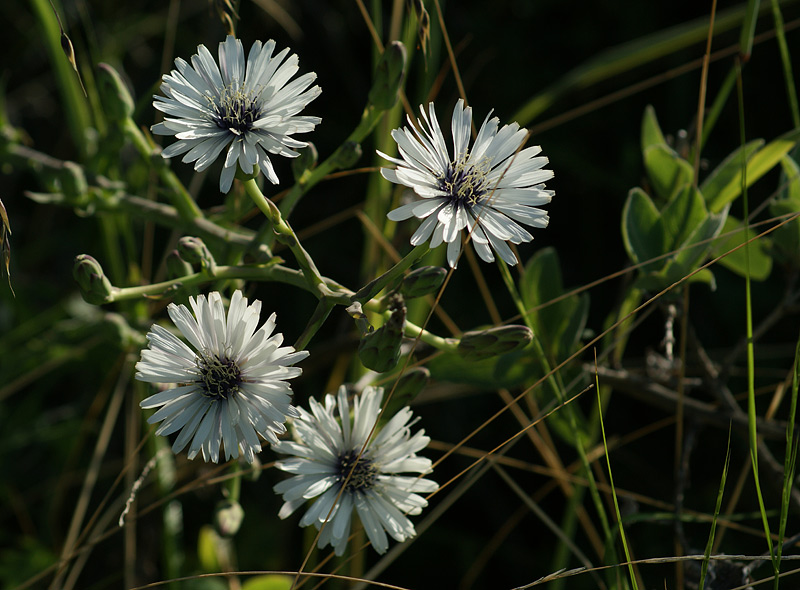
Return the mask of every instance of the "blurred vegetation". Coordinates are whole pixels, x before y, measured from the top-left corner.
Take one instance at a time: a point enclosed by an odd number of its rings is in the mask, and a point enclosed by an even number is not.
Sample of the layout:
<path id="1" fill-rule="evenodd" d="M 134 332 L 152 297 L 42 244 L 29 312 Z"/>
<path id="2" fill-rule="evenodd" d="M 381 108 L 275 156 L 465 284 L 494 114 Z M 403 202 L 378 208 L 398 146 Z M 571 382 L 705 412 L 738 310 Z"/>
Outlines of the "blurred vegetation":
<path id="1" fill-rule="evenodd" d="M 596 350 L 605 430 L 626 537 L 634 559 L 702 553 L 708 538 L 730 434 L 731 461 L 713 552 L 757 556 L 767 551 L 761 515 L 765 511 L 777 536 L 781 510 L 789 510 L 785 537 L 800 533 L 798 491 L 782 480 L 798 327 L 800 224 L 797 219 L 749 245 L 749 265 L 742 250 L 701 271 L 700 266 L 800 211 L 797 112 L 787 94 L 786 55 L 798 62 L 800 2 L 779 2 L 788 53 L 781 55 L 772 3 L 762 2 L 754 24 L 751 55 L 739 58 L 748 4 L 719 5 L 708 72 L 703 150 L 696 154 L 698 99 L 711 3 L 500 1 L 439 2 L 460 79 L 478 124 L 489 113 L 528 127 L 555 172 L 549 227 L 518 248 L 525 273 L 462 261 L 448 282 L 428 329 L 447 336 L 508 322 L 533 326 L 539 346 L 480 361 L 445 352 L 426 362 L 433 379 L 413 405 L 433 443 L 425 453 L 435 461 L 557 366 L 558 371 L 438 465 L 433 478 L 441 484 L 460 476 L 416 521 L 421 536 L 384 557 L 365 551 L 338 571 L 410 588 L 512 588 L 586 561 L 599 565 L 624 562 L 607 480 L 595 391 L 589 391 L 465 474 L 461 471 L 554 407 L 557 391 L 570 398 L 592 383 Z M 220 196 L 217 163 L 204 176 L 175 160 L 161 169 L 137 151 L 126 121 L 145 131 L 157 120 L 151 99 L 174 59 L 225 39 L 227 16 L 245 45 L 272 38 L 299 55 L 302 70 L 316 72 L 323 92 L 308 111 L 323 120 L 311 139 L 323 162 L 359 124 L 379 55 L 359 2 L 314 0 L 121 2 L 32 0 L 0 4 L 6 26 L 0 85 L 0 171 L 10 233 L 10 282 L 0 281 L 0 585 L 8 587 L 117 588 L 218 570 L 297 570 L 312 538 L 291 519 L 279 522 L 274 469 L 241 486 L 245 520 L 235 538 L 222 541 L 210 529 L 225 469 L 161 452 L 166 442 L 151 436 L 137 403 L 149 392 L 132 374 L 146 331 L 171 299 L 135 300 L 99 306 L 85 303 L 71 272 L 77 254 L 95 256 L 114 286 L 136 286 L 166 279 L 166 256 L 181 235 L 192 235 L 125 209 L 103 211 L 117 191 L 164 203 L 170 173 L 219 224 L 258 232 L 261 223 L 241 187 Z M 392 129 L 404 124 L 403 102 L 385 114 L 362 144 L 361 159 L 318 184 L 293 207 L 291 223 L 323 274 L 356 290 L 393 264 L 371 227 L 405 255 L 410 229 L 384 222 L 395 189 L 377 174 Z M 417 16 L 403 1 L 364 1 L 379 39 L 405 41 L 410 63 L 404 93 L 410 109 L 434 99 L 443 124 L 460 94 L 434 1 L 425 0 L 430 26 L 420 35 Z M 294 389 L 298 405 L 362 376 L 354 321 L 338 307 L 307 347 L 311 354 Z M 317 302 L 288 284 L 251 282 L 247 293 L 278 313 L 280 329 L 291 343 L 303 330 Z M 760 472 L 766 507 L 760 512 L 750 470 L 744 277 L 751 279 L 755 373 L 752 393 L 758 415 Z M 692 587 L 701 565 L 638 565 L 640 587 Z M 631 587 L 625 567 L 549 582 L 547 588 Z M 286 580 L 239 577 L 174 582 L 174 588 L 287 588 Z M 160 457 L 123 529 L 116 525 L 135 480 L 151 457 Z M 710 563 L 706 588 L 732 589 L 744 566 Z M 131 106 L 107 99 L 101 62 L 117 71 L 133 99 Z M 76 539 L 87 548 L 59 577 L 49 568 Z M 276 202 L 292 184 L 291 162 L 277 161 Z M 65 58 L 54 8 L 74 47 L 77 75 Z M 416 299 L 409 303 L 408 320 L 423 324 L 432 300 Z M 740 60 L 745 137 L 742 149 L 734 60 Z M 236 258 L 236 246 L 213 243 L 218 263 Z M 625 314 L 699 269 L 697 273 L 629 318 Z M 620 319 L 621 323 L 564 366 L 560 365 Z M 733 234 L 750 212 L 755 228 Z M 444 256 L 433 251 L 423 264 L 443 265 Z M 201 290 L 195 286 L 174 295 L 177 302 Z M 275 459 L 267 448 L 259 457 L 266 467 Z M 422 344 L 414 360 L 437 352 Z M 760 565 L 754 577 L 770 576 L 770 565 Z M 315 566 L 328 554 L 316 551 L 309 563 Z M 749 206 L 742 199 L 743 168 Z"/>

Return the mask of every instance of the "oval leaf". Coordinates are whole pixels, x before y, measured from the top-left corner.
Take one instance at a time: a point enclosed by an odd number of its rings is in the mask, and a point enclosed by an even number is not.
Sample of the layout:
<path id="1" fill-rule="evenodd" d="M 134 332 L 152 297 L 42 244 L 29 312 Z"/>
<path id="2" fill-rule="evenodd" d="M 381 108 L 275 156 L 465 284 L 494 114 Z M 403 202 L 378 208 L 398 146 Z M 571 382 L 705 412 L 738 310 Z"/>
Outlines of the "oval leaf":
<path id="1" fill-rule="evenodd" d="M 664 229 L 659 211 L 648 195 L 641 189 L 637 187 L 630 191 L 623 209 L 622 228 L 622 235 L 624 244 L 629 256 L 636 264 L 662 255 L 666 250 L 666 242 Z M 664 265 L 657 262 L 642 267 L 642 272 L 651 271 Z"/>

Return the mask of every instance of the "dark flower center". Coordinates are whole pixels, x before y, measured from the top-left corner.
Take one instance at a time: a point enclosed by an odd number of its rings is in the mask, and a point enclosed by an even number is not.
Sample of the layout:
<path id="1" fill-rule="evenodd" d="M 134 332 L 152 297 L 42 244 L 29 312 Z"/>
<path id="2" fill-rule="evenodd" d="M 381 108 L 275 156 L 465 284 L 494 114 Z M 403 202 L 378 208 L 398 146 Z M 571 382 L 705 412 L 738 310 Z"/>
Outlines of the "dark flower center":
<path id="1" fill-rule="evenodd" d="M 261 111 L 257 94 L 245 92 L 244 87 L 231 85 L 222 90 L 220 100 L 211 105 L 214 121 L 219 128 L 227 130 L 239 135 L 252 130 L 254 122 L 260 117 Z"/>
<path id="2" fill-rule="evenodd" d="M 232 395 L 238 392 L 242 382 L 240 369 L 234 360 L 225 357 L 221 358 L 215 355 L 204 355 L 198 357 L 197 363 L 204 395 L 213 400 L 226 400 Z"/>
<path id="3" fill-rule="evenodd" d="M 345 487 L 345 491 L 351 493 L 372 488 L 375 483 L 378 471 L 374 463 L 363 454 L 356 464 L 358 452 L 354 450 L 341 455 L 338 460 L 337 467 L 337 474 L 342 483 L 350 474 L 350 478 Z"/>
<path id="4" fill-rule="evenodd" d="M 440 189 L 448 193 L 451 203 L 469 208 L 473 207 L 484 199 L 489 192 L 487 177 L 491 167 L 487 157 L 475 164 L 466 165 L 466 154 L 455 162 L 451 163 L 443 177 L 439 179 Z"/>

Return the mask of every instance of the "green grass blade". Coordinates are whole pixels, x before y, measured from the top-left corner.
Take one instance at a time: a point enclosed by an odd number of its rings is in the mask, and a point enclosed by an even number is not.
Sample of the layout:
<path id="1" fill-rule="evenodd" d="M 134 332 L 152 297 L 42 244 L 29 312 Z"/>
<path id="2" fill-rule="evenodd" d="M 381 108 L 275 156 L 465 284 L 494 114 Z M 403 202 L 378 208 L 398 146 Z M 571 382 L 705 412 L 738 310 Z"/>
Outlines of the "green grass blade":
<path id="1" fill-rule="evenodd" d="M 772 0 L 771 5 L 776 32 L 777 40 L 780 52 L 787 95 L 788 100 L 792 115 L 792 119 L 794 127 L 800 127 L 800 108 L 798 104 L 796 90 L 792 72 L 791 60 L 785 36 L 783 19 L 780 9 L 778 0 Z"/>
<path id="2" fill-rule="evenodd" d="M 604 426 L 602 410 L 602 402 L 600 392 L 599 380 L 596 372 L 595 375 L 595 383 L 597 396 L 598 410 L 598 415 L 609 478 L 617 521 L 619 528 L 620 536 L 628 567 L 631 584 L 634 590 L 638 590 L 638 586 L 634 570 L 631 561 L 632 561 L 626 538 L 613 478 L 610 461 L 606 436 Z"/>
<path id="3" fill-rule="evenodd" d="M 736 78 L 736 68 L 731 68 L 723 82 L 710 108 L 707 109 L 704 122 L 700 147 L 701 152 L 722 111 L 734 87 Z"/>
<path id="4" fill-rule="evenodd" d="M 704 590 L 705 580 L 707 573 L 708 565 L 714 541 L 717 519 L 719 515 L 727 477 L 730 460 L 730 429 L 729 427 L 726 456 L 717 496 L 714 513 L 708 538 L 704 553 L 704 558 L 702 563 L 700 580 L 698 585 L 699 590 Z"/>
<path id="5" fill-rule="evenodd" d="M 789 416 L 787 421 L 786 438 L 786 451 L 784 467 L 784 476 L 782 489 L 781 504 L 778 538 L 775 554 L 776 567 L 780 567 L 780 560 L 782 552 L 782 545 L 784 540 L 795 473 L 799 439 L 794 435 L 795 417 L 797 406 L 798 389 L 800 382 L 800 338 L 797 344 L 792 376 L 792 384 Z M 778 588 L 778 577 L 775 576 L 775 588 Z"/>
<path id="6" fill-rule="evenodd" d="M 766 510 L 763 499 L 758 469 L 758 438 L 756 420 L 754 377 L 754 356 L 752 314 L 752 298 L 749 265 L 749 243 L 745 242 L 746 264 L 745 284 L 746 306 L 747 369 L 748 381 L 748 411 L 750 452 L 754 479 L 765 535 L 776 576 L 778 572 L 775 557 Z M 741 146 L 745 145 L 746 141 L 741 68 L 737 60 L 737 88 L 739 107 L 740 135 Z M 745 220 L 749 215 L 749 209 L 747 187 L 747 166 L 742 162 L 741 186 Z"/>
<path id="7" fill-rule="evenodd" d="M 63 102 L 64 115 L 74 143 L 81 155 L 81 160 L 85 159 L 88 149 L 85 132 L 91 125 L 88 104 L 84 96 L 76 73 L 68 61 L 61 44 L 61 33 L 56 15 L 53 7 L 48 0 L 32 0 L 31 4 L 38 20 L 43 34 L 43 40 L 46 46 L 57 81 L 58 88 Z"/>
<path id="8" fill-rule="evenodd" d="M 668 28 L 610 49 L 572 70 L 554 84 L 532 98 L 511 118 L 524 127 L 569 92 L 586 88 L 617 75 L 689 47 L 706 39 L 708 32 L 708 17 L 703 17 Z M 715 36 L 738 27 L 749 13 L 741 6 L 717 13 L 715 20 Z"/>
<path id="9" fill-rule="evenodd" d="M 745 61 L 748 60 L 752 50 L 753 40 L 760 4 L 760 0 L 748 0 L 746 11 L 740 34 L 740 54 Z"/>

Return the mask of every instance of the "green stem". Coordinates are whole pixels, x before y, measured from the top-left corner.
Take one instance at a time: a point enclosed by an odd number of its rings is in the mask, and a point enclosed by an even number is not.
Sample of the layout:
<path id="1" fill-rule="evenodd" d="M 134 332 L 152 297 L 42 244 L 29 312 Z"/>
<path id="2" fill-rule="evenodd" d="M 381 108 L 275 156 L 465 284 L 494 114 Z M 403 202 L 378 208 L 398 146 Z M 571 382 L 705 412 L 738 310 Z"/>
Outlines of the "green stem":
<path id="1" fill-rule="evenodd" d="M 222 280 L 239 279 L 258 281 L 273 281 L 288 284 L 308 290 L 314 294 L 318 294 L 316 289 L 310 288 L 302 272 L 273 263 L 264 265 L 228 266 L 217 266 L 213 275 L 204 272 L 200 272 L 159 283 L 134 287 L 120 288 L 115 288 L 110 295 L 107 303 L 109 303 L 146 297 L 157 298 L 183 288 L 191 287 Z M 336 303 L 342 305 L 349 305 L 351 292 L 346 290 L 333 281 L 327 279 L 327 287 L 332 294 L 328 296 Z"/>
<path id="2" fill-rule="evenodd" d="M 231 462 L 230 471 L 233 476 L 226 483 L 228 495 L 228 499 L 234 502 L 239 502 L 240 497 L 242 474 L 241 466 L 239 461 L 235 460 Z"/>
<path id="3" fill-rule="evenodd" d="M 409 268 L 427 253 L 429 249 L 428 243 L 423 243 L 418 245 L 402 259 L 386 272 L 363 287 L 354 295 L 352 300 L 364 304 L 375 296 L 387 286 L 391 284 L 405 272 Z"/>
<path id="4" fill-rule="evenodd" d="M 335 301 L 328 297 L 322 297 L 319 301 L 314 313 L 310 319 L 305 329 L 294 344 L 295 350 L 304 350 L 310 341 L 322 325 L 327 319 L 335 305 Z"/>
<path id="5" fill-rule="evenodd" d="M 106 304 L 135 299 L 164 297 L 180 289 L 196 286 L 216 281 L 239 279 L 254 281 L 272 281 L 287 284 L 318 294 L 318 290 L 310 286 L 301 272 L 278 264 L 231 266 L 217 266 L 213 276 L 205 272 L 200 272 L 155 284 L 123 288 L 114 288 L 108 298 Z M 457 341 L 437 336 L 410 322 L 406 322 L 404 332 L 409 338 L 417 338 L 439 350 L 454 351 L 457 347 Z M 334 305 L 350 306 L 353 292 L 330 279 L 324 279 L 330 294 L 321 299 L 319 310 Z M 370 300 L 363 306 L 366 310 L 381 314 L 389 314 L 378 300 Z M 298 341 L 299 346 L 294 346 L 299 350 L 304 347 L 316 331 L 311 332 L 307 329 L 308 334 L 304 334 Z"/>
<path id="6" fill-rule="evenodd" d="M 377 109 L 370 104 L 363 112 L 359 124 L 336 151 L 324 161 L 314 168 L 306 171 L 297 181 L 281 202 L 280 209 L 283 216 L 288 218 L 296 205 L 304 194 L 329 174 L 340 168 L 340 151 L 343 145 L 350 143 L 360 143 L 366 138 L 380 118 L 384 111 Z"/>
<path id="7" fill-rule="evenodd" d="M 310 256 L 302 246 L 293 230 L 283 217 L 280 211 L 273 202 L 264 196 L 254 179 L 251 178 L 243 183 L 246 191 L 256 205 L 271 223 L 272 228 L 280 242 L 288 246 L 294 255 L 309 285 L 317 298 L 326 297 L 334 294 L 328 288 Z"/>
<path id="8" fill-rule="evenodd" d="M 341 168 L 342 152 L 346 146 L 355 143 L 360 144 L 367 136 L 377 123 L 384 111 L 369 105 L 363 112 L 361 120 L 356 128 L 331 156 L 317 166 L 304 172 L 281 201 L 279 210 L 284 218 L 288 218 L 299 201 L 310 189 L 331 173 Z M 270 224 L 264 224 L 259 230 L 252 244 L 265 244 L 269 246 L 274 238 L 270 233 Z"/>
<path id="9" fill-rule="evenodd" d="M 128 118 L 122 126 L 126 136 L 132 143 L 141 156 L 155 166 L 162 182 L 167 186 L 169 197 L 183 219 L 190 220 L 204 217 L 202 212 L 183 185 L 161 156 L 157 156 L 153 145 L 147 139 L 132 119 Z"/>
<path id="10" fill-rule="evenodd" d="M 429 332 L 413 323 L 406 321 L 404 329 L 404 334 L 408 337 L 417 339 L 443 352 L 457 352 L 458 348 L 458 339 L 441 337 Z M 364 307 L 370 311 L 379 311 L 377 308 L 377 302 L 371 302 Z M 391 316 L 391 310 L 382 310 L 380 313 L 386 322 Z"/>

